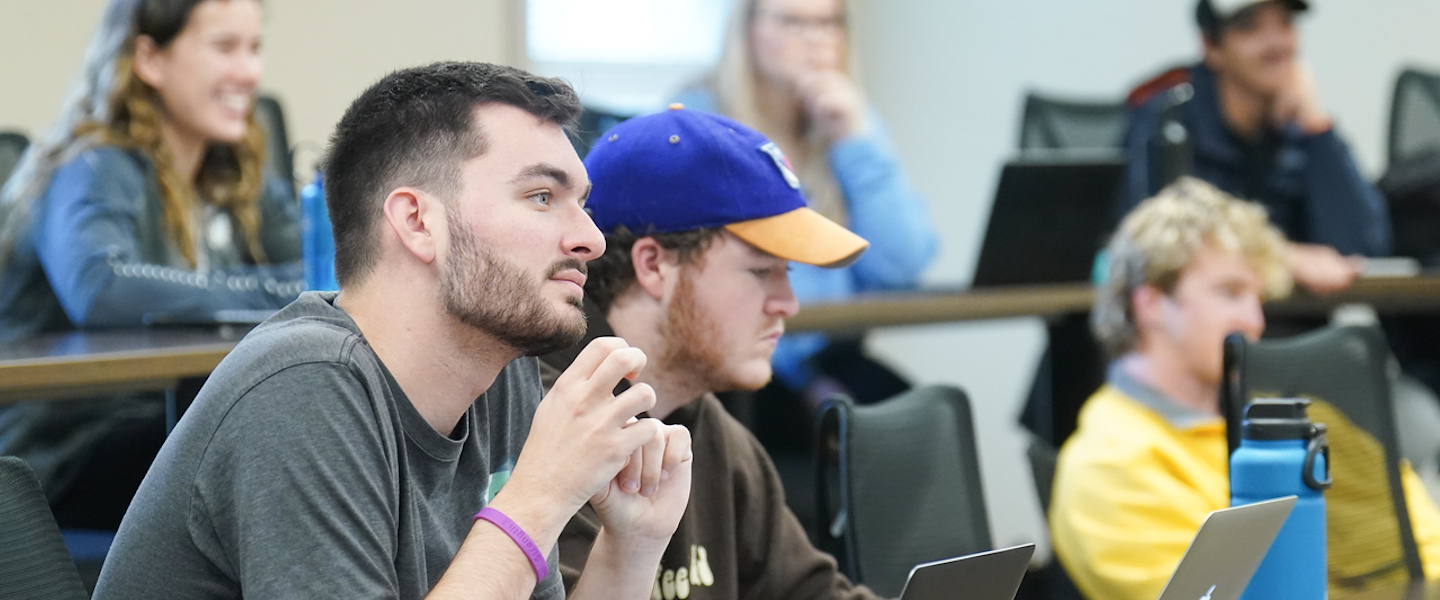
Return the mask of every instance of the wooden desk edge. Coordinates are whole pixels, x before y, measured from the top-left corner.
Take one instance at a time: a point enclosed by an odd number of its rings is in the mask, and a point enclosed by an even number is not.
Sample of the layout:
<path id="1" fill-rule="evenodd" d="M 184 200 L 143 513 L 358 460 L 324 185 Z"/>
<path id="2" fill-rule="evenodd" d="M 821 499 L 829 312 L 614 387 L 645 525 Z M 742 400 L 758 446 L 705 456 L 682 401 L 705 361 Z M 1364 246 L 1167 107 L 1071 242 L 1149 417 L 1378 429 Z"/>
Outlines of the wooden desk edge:
<path id="1" fill-rule="evenodd" d="M 787 331 L 860 331 L 876 327 L 928 324 L 961 321 L 1034 316 L 1050 316 L 1090 310 L 1094 299 L 1093 289 L 1088 285 L 1074 285 L 972 290 L 950 293 L 920 293 L 862 298 L 848 302 L 817 304 L 804 307 L 796 317 L 787 320 Z"/>
<path id="2" fill-rule="evenodd" d="M 943 291 L 921 291 L 859 296 L 845 301 L 804 306 L 798 315 L 787 320 L 787 332 L 818 331 L 839 333 L 862 332 L 871 328 L 942 323 L 1001 318 L 1042 317 L 1088 312 L 1093 307 L 1094 291 L 1088 283 L 1041 286 Z M 1379 313 L 1390 315 L 1440 313 L 1440 275 L 1409 278 L 1383 278 L 1361 279 L 1347 291 L 1331 296 L 1319 297 L 1299 292 L 1284 300 L 1265 303 L 1266 315 L 1325 317 L 1340 304 L 1371 304 Z"/>
<path id="3" fill-rule="evenodd" d="M 65 388 L 86 388 L 117 384 L 171 380 L 208 375 L 234 347 L 235 342 L 176 347 L 157 350 L 141 350 L 82 355 L 70 355 L 10 361 L 0 367 L 0 395 L 13 396 L 29 391 L 54 389 L 56 381 L 63 381 Z"/>

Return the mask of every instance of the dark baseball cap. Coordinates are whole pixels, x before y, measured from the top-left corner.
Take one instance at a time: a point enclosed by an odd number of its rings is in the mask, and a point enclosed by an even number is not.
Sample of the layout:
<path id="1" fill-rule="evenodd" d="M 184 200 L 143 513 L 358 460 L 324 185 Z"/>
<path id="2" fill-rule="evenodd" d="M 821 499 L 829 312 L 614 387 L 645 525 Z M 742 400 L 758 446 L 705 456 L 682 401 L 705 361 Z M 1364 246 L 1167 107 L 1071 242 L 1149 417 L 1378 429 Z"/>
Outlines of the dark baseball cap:
<path id="1" fill-rule="evenodd" d="M 1252 7 L 1270 2 L 1274 2 L 1285 6 L 1294 12 L 1302 12 L 1309 9 L 1309 3 L 1304 0 L 1199 0 L 1196 9 L 1196 15 L 1197 23 L 1201 30 L 1210 33 L 1218 33 L 1232 19 L 1240 13 Z"/>

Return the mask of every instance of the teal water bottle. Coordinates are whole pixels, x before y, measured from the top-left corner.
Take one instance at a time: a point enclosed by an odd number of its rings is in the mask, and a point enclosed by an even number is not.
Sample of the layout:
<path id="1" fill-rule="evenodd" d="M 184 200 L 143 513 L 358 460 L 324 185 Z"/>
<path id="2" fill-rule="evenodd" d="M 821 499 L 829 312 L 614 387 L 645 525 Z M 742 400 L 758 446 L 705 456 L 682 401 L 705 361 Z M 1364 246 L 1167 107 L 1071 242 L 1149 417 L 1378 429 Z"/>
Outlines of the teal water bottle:
<path id="1" fill-rule="evenodd" d="M 1257 399 L 1246 408 L 1240 446 L 1231 457 L 1231 505 L 1237 506 L 1290 495 L 1297 496 L 1296 504 L 1242 596 L 1242 600 L 1324 600 L 1327 596 L 1326 528 L 1324 490 L 1330 486 L 1328 445 L 1324 425 L 1310 422 L 1306 410 L 1310 402 L 1305 399 Z"/>
<path id="2" fill-rule="evenodd" d="M 303 224 L 302 257 L 307 290 L 328 291 L 339 290 L 334 271 L 335 246 L 332 229 L 325 198 L 322 175 L 317 173 L 315 179 L 301 190 L 301 208 Z"/>

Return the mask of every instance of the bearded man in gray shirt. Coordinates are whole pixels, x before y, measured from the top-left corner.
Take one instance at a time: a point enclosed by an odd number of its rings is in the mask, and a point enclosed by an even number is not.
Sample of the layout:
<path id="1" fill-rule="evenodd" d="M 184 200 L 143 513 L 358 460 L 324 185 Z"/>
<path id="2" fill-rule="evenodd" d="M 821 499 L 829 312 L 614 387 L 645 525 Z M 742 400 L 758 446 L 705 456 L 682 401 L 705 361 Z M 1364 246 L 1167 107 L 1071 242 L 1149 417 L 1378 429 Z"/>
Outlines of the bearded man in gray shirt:
<path id="1" fill-rule="evenodd" d="M 325 171 L 340 293 L 308 293 L 249 334 L 219 366 L 161 451 L 125 517 L 96 591 L 96 598 L 563 598 L 554 543 L 569 518 L 588 501 L 604 525 L 574 597 L 649 598 L 658 562 L 684 509 L 690 488 L 690 439 L 685 429 L 635 417 L 655 404 L 654 392 L 641 383 L 613 395 L 618 380 L 635 377 L 646 362 L 642 352 L 613 337 L 592 342 L 542 401 L 535 355 L 576 342 L 586 329 L 581 304 L 587 262 L 604 252 L 604 239 L 584 210 L 589 178 L 565 135 L 581 110 L 575 92 L 563 82 L 492 64 L 442 63 L 391 74 L 360 95 L 336 127 Z"/>

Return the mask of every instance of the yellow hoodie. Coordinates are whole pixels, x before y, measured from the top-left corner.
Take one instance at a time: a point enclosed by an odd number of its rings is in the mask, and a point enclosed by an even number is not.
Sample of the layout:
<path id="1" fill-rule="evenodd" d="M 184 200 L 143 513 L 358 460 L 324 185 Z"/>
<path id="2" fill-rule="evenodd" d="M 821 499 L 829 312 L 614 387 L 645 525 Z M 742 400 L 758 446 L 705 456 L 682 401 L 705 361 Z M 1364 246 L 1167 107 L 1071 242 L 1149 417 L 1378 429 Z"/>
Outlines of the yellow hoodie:
<path id="1" fill-rule="evenodd" d="M 1054 550 L 1081 591 L 1091 599 L 1150 600 L 1157 598 L 1208 512 L 1229 506 L 1227 444 L 1223 419 L 1159 405 L 1154 391 L 1147 404 L 1108 384 L 1096 392 L 1081 410 L 1077 430 L 1060 451 L 1049 518 Z M 1379 444 L 1330 406 L 1317 400 L 1311 407 L 1311 419 L 1328 424 L 1335 485 L 1326 495 L 1331 591 L 1366 587 L 1405 578 L 1395 537 L 1396 520 L 1389 518 L 1389 495 L 1384 472 L 1376 467 Z M 1440 512 L 1407 462 L 1401 465 L 1402 483 L 1427 576 L 1440 577 Z"/>

